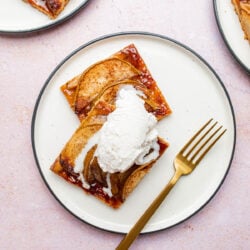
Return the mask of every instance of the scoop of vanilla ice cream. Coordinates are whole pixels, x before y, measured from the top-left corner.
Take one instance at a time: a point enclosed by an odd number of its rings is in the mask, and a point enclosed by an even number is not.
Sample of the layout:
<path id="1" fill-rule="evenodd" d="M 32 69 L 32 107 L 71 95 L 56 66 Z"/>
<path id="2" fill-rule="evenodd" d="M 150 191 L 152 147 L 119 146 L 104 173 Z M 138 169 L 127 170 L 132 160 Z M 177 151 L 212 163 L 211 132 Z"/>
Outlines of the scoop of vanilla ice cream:
<path id="1" fill-rule="evenodd" d="M 107 120 L 99 131 L 99 139 L 97 148 L 95 154 L 99 164 L 103 171 L 111 173 L 120 172 L 124 172 L 134 164 L 142 165 L 157 158 L 159 154 L 159 146 L 157 142 L 158 132 L 155 127 L 157 123 L 156 117 L 147 111 L 144 106 L 144 101 L 139 97 L 140 93 L 136 89 L 131 86 L 124 86 L 119 90 L 116 101 L 116 109 L 108 115 Z"/>

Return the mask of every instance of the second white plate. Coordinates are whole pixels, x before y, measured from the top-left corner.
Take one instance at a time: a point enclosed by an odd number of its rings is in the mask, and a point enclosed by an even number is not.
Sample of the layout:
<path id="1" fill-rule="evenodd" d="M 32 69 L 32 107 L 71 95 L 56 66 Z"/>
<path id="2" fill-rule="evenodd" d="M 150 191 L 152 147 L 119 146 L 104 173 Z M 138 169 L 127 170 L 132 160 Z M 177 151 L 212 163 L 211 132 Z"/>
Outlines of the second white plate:
<path id="1" fill-rule="evenodd" d="M 49 189 L 60 203 L 69 211 L 81 220 L 103 229 L 118 232 L 126 233 L 173 175 L 174 171 L 172 163 L 175 155 L 196 130 L 212 116 L 227 128 L 227 132 L 192 174 L 181 179 L 168 196 L 159 209 L 143 230 L 143 232 L 151 232 L 170 227 L 188 218 L 202 208 L 214 195 L 221 185 L 229 169 L 234 152 L 235 140 L 235 125 L 233 109 L 228 95 L 224 86 L 210 66 L 195 53 L 177 42 L 159 35 L 144 33 L 121 33 L 101 38 L 84 45 L 70 55 L 52 72 L 40 94 L 34 112 L 32 126 L 32 139 L 34 154 L 40 171 Z M 93 197 L 84 193 L 81 189 L 70 184 L 50 171 L 50 166 L 58 155 L 65 144 L 79 125 L 78 120 L 60 91 L 60 86 L 95 62 L 106 58 L 131 43 L 134 43 L 173 110 L 173 114 L 158 123 L 159 134 L 169 142 L 170 146 L 161 158 L 129 197 L 119 210 L 114 210 Z"/>
<path id="2" fill-rule="evenodd" d="M 244 39 L 244 34 L 241 28 L 240 22 L 238 17 L 230 0 L 214 0 L 214 9 L 217 22 L 220 31 L 225 42 L 232 54 L 235 58 L 245 69 L 250 74 L 250 45 L 248 40 Z"/>
<path id="3" fill-rule="evenodd" d="M 21 0 L 5 0 L 7 1 L 2 1 L 0 11 L 0 33 L 26 33 L 46 29 L 56 25 L 68 19 L 78 12 L 82 8 L 86 5 L 89 0 L 71 0 L 67 5 L 63 11 L 56 19 L 52 20 L 44 14 L 29 5 Z"/>

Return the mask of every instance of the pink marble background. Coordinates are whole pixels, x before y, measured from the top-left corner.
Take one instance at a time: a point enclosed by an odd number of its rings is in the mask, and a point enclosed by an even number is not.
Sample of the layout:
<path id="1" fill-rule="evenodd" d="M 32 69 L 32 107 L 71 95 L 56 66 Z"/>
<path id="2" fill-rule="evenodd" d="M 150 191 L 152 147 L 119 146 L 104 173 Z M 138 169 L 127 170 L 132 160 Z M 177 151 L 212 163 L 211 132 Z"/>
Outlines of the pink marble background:
<path id="1" fill-rule="evenodd" d="M 122 238 L 122 235 L 108 232 L 97 229 L 80 221 L 64 210 L 51 194 L 39 174 L 33 155 L 31 144 L 31 119 L 35 103 L 41 88 L 54 67 L 67 55 L 73 50 L 90 40 L 106 34 L 123 31 L 146 31 L 163 34 L 186 44 L 197 52 L 212 65 L 224 83 L 230 95 L 235 111 L 237 126 L 237 141 L 235 154 L 231 168 L 223 185 L 217 194 L 208 205 L 197 214 L 183 223 L 170 229 L 155 233 L 140 236 L 131 248 L 144 250 L 157 249 L 250 249 L 250 200 L 249 196 L 250 180 L 250 153 L 250 77 L 238 64 L 231 55 L 223 41 L 217 27 L 213 11 L 212 1 L 196 0 L 191 1 L 133 0 L 91 0 L 89 4 L 70 20 L 52 29 L 24 36 L 10 36 L 0 35 L 0 151 L 1 159 L 0 190 L 0 249 L 103 249 L 114 249 Z"/>

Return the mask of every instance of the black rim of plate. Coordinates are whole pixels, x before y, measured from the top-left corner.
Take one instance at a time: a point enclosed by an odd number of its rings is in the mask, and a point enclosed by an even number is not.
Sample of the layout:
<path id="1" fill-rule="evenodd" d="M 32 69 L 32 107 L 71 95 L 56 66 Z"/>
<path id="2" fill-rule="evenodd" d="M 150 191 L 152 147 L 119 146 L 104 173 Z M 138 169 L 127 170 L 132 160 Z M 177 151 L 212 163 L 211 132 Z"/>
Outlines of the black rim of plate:
<path id="1" fill-rule="evenodd" d="M 221 24 L 218 10 L 217 5 L 217 1 L 219 0 L 213 0 L 213 4 L 215 16 L 216 22 L 221 35 L 227 47 L 234 58 L 242 68 L 244 68 L 249 75 L 250 73 L 250 68 L 246 66 L 236 54 L 230 44 L 226 37 Z"/>
<path id="2" fill-rule="evenodd" d="M 183 44 L 173 39 L 166 36 L 149 32 L 139 31 L 130 31 L 124 32 L 115 33 L 99 37 L 84 44 L 75 50 L 70 54 L 62 60 L 52 72 L 45 83 L 40 92 L 37 99 L 34 109 L 32 119 L 31 129 L 31 133 L 32 147 L 35 160 L 39 171 L 43 180 L 50 191 L 57 201 L 71 214 L 77 218 L 81 221 L 94 227 L 103 230 L 115 233 L 125 234 L 122 232 L 108 229 L 94 225 L 86 221 L 73 212 L 63 204 L 63 203 L 52 190 L 49 184 L 48 184 L 39 164 L 39 160 L 36 152 L 35 141 L 34 137 L 35 131 L 36 116 L 40 101 L 47 86 L 52 78 L 59 69 L 72 57 L 80 51 L 85 48 L 97 42 L 115 37 L 124 36 L 131 36 L 133 35 L 159 38 L 173 43 L 190 52 L 195 56 L 203 63 L 204 63 L 216 78 L 221 85 L 228 100 L 230 107 L 233 121 L 234 131 L 234 135 L 233 146 L 232 150 L 231 155 L 227 169 L 220 183 L 217 188 L 208 200 L 200 207 L 190 215 L 183 220 L 179 221 L 172 225 L 164 228 L 142 233 L 145 234 L 152 233 L 164 230 L 175 226 L 187 220 L 191 217 L 199 212 L 204 207 L 209 203 L 218 191 L 223 183 L 228 173 L 231 166 L 234 154 L 236 142 L 236 123 L 234 111 L 230 97 L 223 83 L 213 68 L 196 52 L 190 48 Z"/>
<path id="3" fill-rule="evenodd" d="M 58 19 L 51 23 L 46 25 L 37 27 L 38 28 L 34 28 L 23 30 L 1 30 L 0 28 L 0 34 L 11 34 L 15 35 L 22 34 L 27 34 L 35 32 L 42 31 L 52 28 L 66 21 L 71 18 L 75 15 L 91 1 L 89 0 L 85 0 L 81 5 L 67 15 L 63 18 L 60 19 L 58 16 Z"/>

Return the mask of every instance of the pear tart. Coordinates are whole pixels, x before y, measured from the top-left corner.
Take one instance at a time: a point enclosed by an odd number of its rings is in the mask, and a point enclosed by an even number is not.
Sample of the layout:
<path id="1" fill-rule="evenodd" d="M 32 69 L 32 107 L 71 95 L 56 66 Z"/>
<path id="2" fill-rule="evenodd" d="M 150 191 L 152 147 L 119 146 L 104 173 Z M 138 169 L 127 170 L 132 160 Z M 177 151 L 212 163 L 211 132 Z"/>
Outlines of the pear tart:
<path id="1" fill-rule="evenodd" d="M 245 37 L 250 43 L 250 0 L 232 0 L 232 2 L 234 6 L 236 12 L 239 18 L 239 20 L 241 24 L 242 30 L 244 31 Z"/>
<path id="2" fill-rule="evenodd" d="M 81 187 L 87 193 L 96 197 L 108 205 L 114 208 L 118 208 L 126 199 L 129 194 L 133 191 L 140 181 L 148 172 L 154 164 L 162 155 L 168 146 L 168 143 L 157 135 L 156 142 L 158 149 L 158 156 L 144 164 L 132 163 L 127 170 L 111 172 L 104 171 L 99 162 L 96 153 L 99 142 L 98 134 L 104 126 L 111 114 L 118 109 L 116 102 L 119 91 L 123 88 L 131 88 L 135 89 L 143 103 L 146 113 L 150 114 L 157 121 L 170 114 L 171 110 L 156 83 L 153 79 L 145 64 L 134 45 L 130 45 L 107 59 L 96 63 L 88 68 L 84 72 L 62 85 L 61 89 L 69 104 L 72 109 L 80 119 L 80 125 L 68 141 L 51 167 L 52 171 L 74 185 Z M 151 148 L 146 155 L 151 155 Z"/>
<path id="3" fill-rule="evenodd" d="M 144 92 L 146 96 L 151 96 L 147 98 L 146 108 L 155 114 L 158 120 L 171 113 L 171 110 L 142 58 L 133 44 L 131 44 L 113 55 L 109 58 L 103 61 L 98 62 L 87 69 L 82 73 L 70 80 L 61 87 L 62 91 L 74 112 L 78 115 L 78 116 L 81 121 L 88 113 L 91 108 L 93 100 L 100 90 L 105 88 L 108 86 L 123 80 L 131 80 L 137 83 L 137 88 Z"/>
<path id="4" fill-rule="evenodd" d="M 33 7 L 45 14 L 49 17 L 49 18 L 54 19 L 62 12 L 69 1 L 70 0 L 22 0 L 28 3 Z"/>

